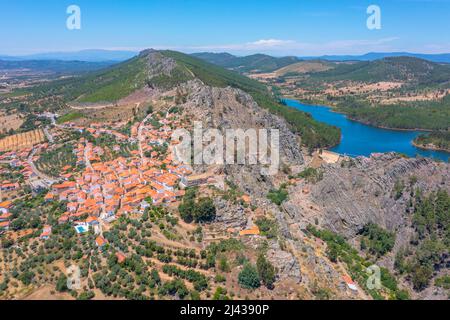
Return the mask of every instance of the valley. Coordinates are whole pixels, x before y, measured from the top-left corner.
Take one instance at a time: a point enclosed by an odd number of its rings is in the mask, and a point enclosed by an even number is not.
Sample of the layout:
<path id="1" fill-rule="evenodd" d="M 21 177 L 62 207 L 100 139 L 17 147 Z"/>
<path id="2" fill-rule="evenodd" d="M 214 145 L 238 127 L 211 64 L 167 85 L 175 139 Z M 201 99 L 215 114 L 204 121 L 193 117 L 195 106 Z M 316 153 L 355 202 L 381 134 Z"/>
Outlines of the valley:
<path id="1" fill-rule="evenodd" d="M 245 74 L 275 88 L 277 93 L 280 97 L 296 99 L 307 104 L 330 106 L 334 111 L 345 114 L 351 119 L 376 127 L 392 129 L 434 131 L 433 135 L 440 135 L 442 139 L 449 130 L 450 114 L 449 93 L 450 65 L 432 62 L 409 56 L 394 56 L 372 61 L 362 61 L 346 60 L 342 61 L 322 60 L 306 60 L 293 63 L 283 67 L 270 69 L 270 72 L 262 72 L 258 69 L 248 70 Z M 228 65 L 214 57 L 202 55 L 205 59 L 227 66 Z M 421 144 L 422 148 L 437 149 L 430 144 Z M 255 57 L 249 55 L 248 59 Z"/>

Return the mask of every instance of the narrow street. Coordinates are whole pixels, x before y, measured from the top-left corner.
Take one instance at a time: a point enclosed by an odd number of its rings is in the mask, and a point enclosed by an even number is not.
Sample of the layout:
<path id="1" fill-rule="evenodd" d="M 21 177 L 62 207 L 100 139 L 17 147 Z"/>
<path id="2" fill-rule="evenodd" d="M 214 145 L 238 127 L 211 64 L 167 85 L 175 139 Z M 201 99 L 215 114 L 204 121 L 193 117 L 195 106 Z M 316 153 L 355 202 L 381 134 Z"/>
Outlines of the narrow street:
<path id="1" fill-rule="evenodd" d="M 84 151 L 84 155 L 86 167 L 87 167 L 93 170 L 92 165 L 89 159 L 90 147 L 89 143 L 86 143 Z"/>
<path id="2" fill-rule="evenodd" d="M 54 141 L 53 137 L 50 133 L 48 129 L 48 127 L 45 127 L 43 130 L 43 131 L 49 142 L 50 143 L 54 143 Z"/>

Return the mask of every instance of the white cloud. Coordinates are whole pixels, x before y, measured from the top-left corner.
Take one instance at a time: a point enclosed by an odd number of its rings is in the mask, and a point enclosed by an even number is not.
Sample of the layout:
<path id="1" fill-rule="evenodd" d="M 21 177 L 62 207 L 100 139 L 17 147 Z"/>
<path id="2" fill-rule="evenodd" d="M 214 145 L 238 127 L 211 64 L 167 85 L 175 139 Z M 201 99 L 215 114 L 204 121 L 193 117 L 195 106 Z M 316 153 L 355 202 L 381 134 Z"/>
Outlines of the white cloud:
<path id="1" fill-rule="evenodd" d="M 288 45 L 295 43 L 295 41 L 289 40 L 269 39 L 263 39 L 257 41 L 248 43 L 246 44 L 247 46 L 262 47 L 276 47 Z"/>
<path id="2" fill-rule="evenodd" d="M 325 42 L 303 42 L 292 40 L 270 39 L 262 39 L 255 41 L 239 44 L 220 44 L 214 45 L 192 46 L 154 45 L 149 45 L 137 47 L 108 47 L 102 49 L 113 50 L 123 50 L 140 51 L 147 48 L 176 50 L 188 53 L 204 51 L 213 52 L 227 52 L 239 55 L 246 55 L 256 53 L 264 53 L 279 56 L 289 55 L 302 56 L 335 55 L 353 55 L 364 54 L 370 52 L 393 52 L 406 51 L 416 53 L 439 53 L 450 52 L 450 43 L 412 45 L 405 47 L 397 42 L 398 37 L 386 37 L 388 38 L 370 39 L 358 39 L 340 40 Z"/>
<path id="3" fill-rule="evenodd" d="M 198 46 L 166 47 L 167 48 L 189 52 L 207 51 L 218 52 L 226 51 L 232 53 L 240 54 L 263 53 L 278 55 L 312 55 L 335 54 L 359 54 L 366 53 L 370 51 L 388 51 L 394 48 L 390 45 L 397 40 L 397 37 L 384 38 L 369 40 L 360 39 L 352 40 L 343 40 L 319 43 L 317 42 L 301 42 L 293 40 L 271 39 L 265 39 L 239 44 L 226 44 Z M 165 46 L 157 46 L 154 48 L 162 48 Z"/>

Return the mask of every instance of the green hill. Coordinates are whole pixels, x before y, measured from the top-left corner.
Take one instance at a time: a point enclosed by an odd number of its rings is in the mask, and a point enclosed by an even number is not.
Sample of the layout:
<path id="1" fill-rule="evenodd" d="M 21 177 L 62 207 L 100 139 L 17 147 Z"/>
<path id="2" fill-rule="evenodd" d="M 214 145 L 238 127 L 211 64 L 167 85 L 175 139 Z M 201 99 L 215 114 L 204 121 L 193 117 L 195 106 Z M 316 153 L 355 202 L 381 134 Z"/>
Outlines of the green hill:
<path id="1" fill-rule="evenodd" d="M 25 91 L 32 93 L 35 98 L 39 98 L 53 96 L 57 96 L 66 103 L 75 101 L 85 103 L 108 102 L 113 102 L 127 96 L 137 89 L 142 88 L 145 84 L 145 63 L 141 58 L 136 57 L 124 62 L 120 63 L 101 70 L 92 72 L 81 76 L 50 82 L 39 86 L 33 87 Z"/>
<path id="2" fill-rule="evenodd" d="M 407 81 L 411 84 L 418 85 L 440 85 L 444 84 L 448 85 L 450 80 L 450 65 L 440 64 L 412 57 L 390 57 L 379 60 L 358 62 L 347 64 L 338 64 L 335 68 L 325 71 L 316 73 L 312 75 L 312 79 L 326 81 L 347 80 L 369 82 L 392 81 Z"/>
<path id="3" fill-rule="evenodd" d="M 199 53 L 195 53 L 191 54 L 193 56 L 197 58 L 199 58 L 208 62 L 214 64 L 225 67 L 225 66 L 234 62 L 238 57 L 228 53 L 218 53 L 203 52 Z"/>
<path id="4" fill-rule="evenodd" d="M 281 68 L 300 61 L 297 57 L 274 57 L 262 54 L 257 54 L 241 57 L 234 56 L 227 53 L 194 53 L 193 56 L 228 69 L 234 70 L 242 73 L 247 72 L 271 72 Z"/>

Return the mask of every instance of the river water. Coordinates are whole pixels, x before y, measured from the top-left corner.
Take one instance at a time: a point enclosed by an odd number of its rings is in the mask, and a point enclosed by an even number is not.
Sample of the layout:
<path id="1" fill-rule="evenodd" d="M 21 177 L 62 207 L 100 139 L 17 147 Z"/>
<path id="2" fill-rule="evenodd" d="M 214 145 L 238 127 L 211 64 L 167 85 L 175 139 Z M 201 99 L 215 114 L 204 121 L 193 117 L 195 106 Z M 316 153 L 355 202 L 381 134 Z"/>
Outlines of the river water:
<path id="1" fill-rule="evenodd" d="M 348 119 L 345 115 L 334 112 L 329 107 L 303 104 L 298 101 L 289 99 L 284 99 L 287 105 L 311 114 L 315 120 L 339 127 L 342 133 L 341 143 L 330 150 L 341 154 L 345 154 L 353 157 L 358 156 L 368 156 L 372 153 L 385 152 L 396 152 L 405 154 L 411 157 L 415 157 L 418 155 L 448 161 L 450 157 L 450 153 L 442 151 L 426 150 L 415 147 L 412 143 L 415 137 L 421 133 L 420 131 L 404 131 L 383 129 L 367 125 Z"/>

